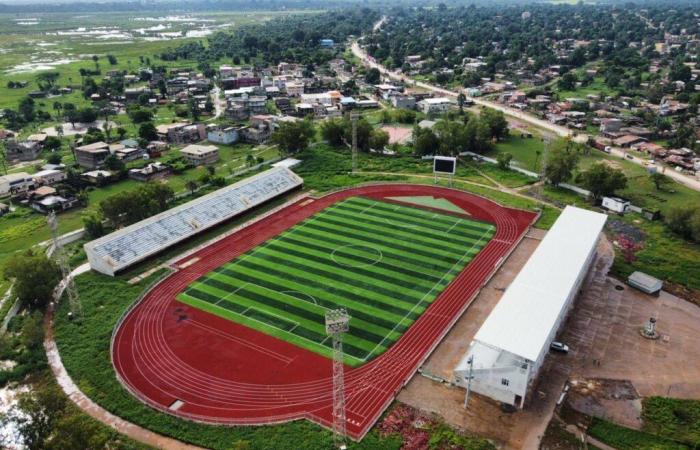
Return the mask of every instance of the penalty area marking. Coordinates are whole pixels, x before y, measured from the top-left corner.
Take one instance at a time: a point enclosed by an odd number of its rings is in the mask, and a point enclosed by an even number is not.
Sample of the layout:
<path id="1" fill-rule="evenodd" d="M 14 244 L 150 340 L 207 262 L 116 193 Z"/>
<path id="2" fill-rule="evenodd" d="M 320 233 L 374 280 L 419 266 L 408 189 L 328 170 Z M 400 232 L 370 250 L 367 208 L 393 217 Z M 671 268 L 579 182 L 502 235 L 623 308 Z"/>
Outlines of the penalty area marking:
<path id="1" fill-rule="evenodd" d="M 383 258 L 383 254 L 379 248 L 372 246 L 360 244 L 348 244 L 336 248 L 331 252 L 330 256 L 333 262 L 342 267 L 357 268 L 372 266 L 380 262 Z M 346 249 L 353 249 L 364 250 L 368 249 L 372 251 L 367 253 L 375 252 L 375 260 L 371 262 L 365 263 L 345 263 L 338 261 L 337 257 L 342 257 L 342 255 L 337 255 L 336 252 Z"/>

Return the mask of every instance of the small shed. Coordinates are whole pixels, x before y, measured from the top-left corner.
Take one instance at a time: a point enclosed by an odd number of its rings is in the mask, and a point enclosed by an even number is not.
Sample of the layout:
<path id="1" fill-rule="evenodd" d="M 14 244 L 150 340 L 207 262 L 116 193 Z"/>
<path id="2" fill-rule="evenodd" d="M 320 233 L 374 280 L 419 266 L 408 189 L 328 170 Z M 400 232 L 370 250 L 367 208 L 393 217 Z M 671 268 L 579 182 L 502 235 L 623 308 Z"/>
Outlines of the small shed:
<path id="1" fill-rule="evenodd" d="M 629 276 L 627 281 L 629 285 L 641 291 L 651 295 L 658 295 L 661 290 L 663 286 L 663 282 L 656 278 L 642 272 L 636 271 Z"/>
<path id="2" fill-rule="evenodd" d="M 624 199 L 616 197 L 602 197 L 602 207 L 608 210 L 615 212 L 619 214 L 624 214 L 630 206 L 631 204 L 629 200 Z"/>

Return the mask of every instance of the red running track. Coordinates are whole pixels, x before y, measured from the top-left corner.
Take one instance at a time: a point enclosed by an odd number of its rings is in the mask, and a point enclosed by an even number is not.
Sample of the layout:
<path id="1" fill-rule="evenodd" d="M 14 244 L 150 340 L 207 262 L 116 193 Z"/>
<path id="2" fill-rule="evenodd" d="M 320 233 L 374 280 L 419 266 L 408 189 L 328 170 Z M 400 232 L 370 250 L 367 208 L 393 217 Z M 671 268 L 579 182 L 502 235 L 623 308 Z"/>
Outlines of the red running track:
<path id="1" fill-rule="evenodd" d="M 348 197 L 360 195 L 378 199 L 387 197 L 429 195 L 445 198 L 467 211 L 472 217 L 496 224 L 496 235 L 439 296 L 399 340 L 383 354 L 359 368 L 346 367 L 347 435 L 356 440 L 361 439 L 464 311 L 479 290 L 522 237 L 536 217 L 534 213 L 504 207 L 483 198 L 460 191 L 438 187 L 396 184 L 368 186 L 341 191 L 310 201 L 306 198 L 276 212 L 180 261 L 177 265 L 199 258 L 195 263 L 174 273 L 155 286 L 126 316 L 114 335 L 112 346 L 112 360 L 121 382 L 139 399 L 158 410 L 196 421 L 234 425 L 259 425 L 306 418 L 327 427 L 332 425 L 332 396 L 331 363 L 329 359 L 257 331 L 177 302 L 176 295 L 196 279 L 332 204 Z"/>

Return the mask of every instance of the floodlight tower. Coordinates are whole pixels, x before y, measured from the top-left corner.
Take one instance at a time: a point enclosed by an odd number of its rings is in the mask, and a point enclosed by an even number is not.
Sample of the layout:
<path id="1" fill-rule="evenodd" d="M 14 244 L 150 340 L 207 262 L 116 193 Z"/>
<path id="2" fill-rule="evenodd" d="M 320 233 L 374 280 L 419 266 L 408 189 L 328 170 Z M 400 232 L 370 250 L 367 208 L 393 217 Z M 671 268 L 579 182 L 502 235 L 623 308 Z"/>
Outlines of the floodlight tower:
<path id="1" fill-rule="evenodd" d="M 333 425 L 334 443 L 336 447 L 342 450 L 346 448 L 345 442 L 346 430 L 346 422 L 345 399 L 343 357 L 342 340 L 343 334 L 349 330 L 349 323 L 350 317 L 345 309 L 328 310 L 325 315 L 325 325 L 327 334 L 332 338 L 333 346 Z"/>
<path id="2" fill-rule="evenodd" d="M 350 115 L 352 126 L 352 173 L 354 174 L 357 170 L 358 147 L 357 132 L 357 123 L 359 118 L 359 114 L 353 111 Z"/>
<path id="3" fill-rule="evenodd" d="M 47 217 L 47 221 L 51 231 L 54 248 L 54 257 L 61 270 L 63 280 L 65 280 L 65 291 L 68 296 L 71 317 L 79 318 L 82 313 L 82 309 L 76 286 L 71 275 L 71 270 L 66 253 L 59 239 L 58 232 L 58 221 L 54 212 L 51 212 Z"/>

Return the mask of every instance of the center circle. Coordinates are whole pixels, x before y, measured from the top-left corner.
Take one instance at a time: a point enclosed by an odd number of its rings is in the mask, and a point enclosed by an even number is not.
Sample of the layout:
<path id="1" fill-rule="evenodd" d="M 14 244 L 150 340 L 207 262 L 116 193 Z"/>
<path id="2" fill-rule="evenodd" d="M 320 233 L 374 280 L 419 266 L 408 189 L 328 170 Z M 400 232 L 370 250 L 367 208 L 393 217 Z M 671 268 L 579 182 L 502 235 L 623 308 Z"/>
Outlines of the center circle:
<path id="1" fill-rule="evenodd" d="M 334 249 L 331 253 L 331 259 L 340 266 L 355 268 L 376 265 L 383 257 L 381 250 L 371 246 L 356 244 L 348 244 Z M 359 254 L 360 252 L 364 253 L 363 255 Z"/>

